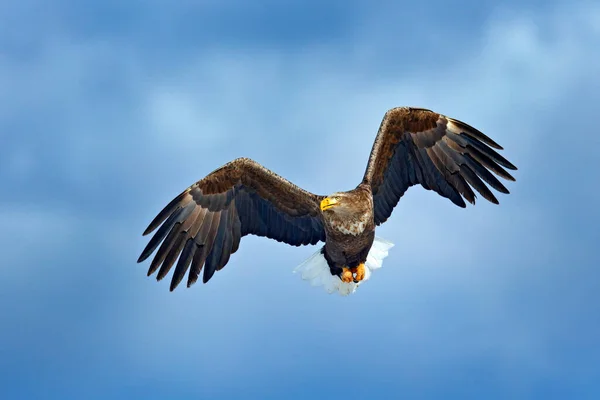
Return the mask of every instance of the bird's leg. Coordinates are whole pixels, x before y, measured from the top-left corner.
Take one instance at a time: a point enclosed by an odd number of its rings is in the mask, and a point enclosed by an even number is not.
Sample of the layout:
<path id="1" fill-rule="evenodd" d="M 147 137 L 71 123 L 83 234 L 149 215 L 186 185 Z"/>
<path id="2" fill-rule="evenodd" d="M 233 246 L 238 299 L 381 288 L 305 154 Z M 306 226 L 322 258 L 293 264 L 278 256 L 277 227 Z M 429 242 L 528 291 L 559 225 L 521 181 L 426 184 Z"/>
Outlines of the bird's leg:
<path id="1" fill-rule="evenodd" d="M 353 274 L 349 268 L 345 268 L 345 266 L 342 270 L 340 277 L 342 281 L 348 283 L 353 281 Z"/>
<path id="2" fill-rule="evenodd" d="M 365 276 L 365 267 L 364 263 L 361 263 L 361 264 L 354 268 L 349 269 L 354 276 L 354 279 L 353 279 L 355 283 L 359 282 L 363 280 Z"/>

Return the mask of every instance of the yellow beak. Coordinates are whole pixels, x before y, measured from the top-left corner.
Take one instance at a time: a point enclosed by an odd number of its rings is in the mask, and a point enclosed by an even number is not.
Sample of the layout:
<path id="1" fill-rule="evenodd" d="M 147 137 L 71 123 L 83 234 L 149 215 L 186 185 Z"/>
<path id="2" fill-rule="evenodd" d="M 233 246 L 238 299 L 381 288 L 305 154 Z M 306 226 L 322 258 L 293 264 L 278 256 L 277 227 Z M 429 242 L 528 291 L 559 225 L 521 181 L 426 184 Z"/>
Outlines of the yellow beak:
<path id="1" fill-rule="evenodd" d="M 320 209 L 323 211 L 327 210 L 333 207 L 338 204 L 338 201 L 336 199 L 327 197 L 328 198 L 323 199 L 320 204 Z"/>

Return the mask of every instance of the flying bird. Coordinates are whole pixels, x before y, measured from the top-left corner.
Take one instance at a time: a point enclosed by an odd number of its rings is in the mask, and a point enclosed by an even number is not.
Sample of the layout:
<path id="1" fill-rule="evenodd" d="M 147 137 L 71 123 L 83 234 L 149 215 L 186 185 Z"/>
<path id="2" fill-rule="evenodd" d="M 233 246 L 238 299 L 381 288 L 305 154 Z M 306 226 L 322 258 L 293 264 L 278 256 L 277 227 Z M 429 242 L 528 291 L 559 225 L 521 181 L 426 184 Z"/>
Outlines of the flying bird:
<path id="1" fill-rule="evenodd" d="M 192 286 L 203 272 L 202 282 L 207 282 L 228 263 L 230 256 L 238 250 L 242 237 L 251 234 L 268 238 L 294 246 L 325 244 L 295 270 L 314 285 L 323 285 L 329 293 L 350 294 L 379 267 L 393 244 L 375 235 L 375 228 L 385 222 L 409 187 L 419 185 L 446 198 L 459 207 L 466 207 L 465 200 L 475 205 L 476 196 L 474 190 L 490 202 L 498 205 L 498 200 L 487 185 L 499 192 L 509 194 L 508 190 L 494 175 L 510 181 L 515 180 L 506 169 L 517 170 L 515 166 L 493 149 L 502 150 L 501 146 L 480 131 L 463 122 L 423 108 L 396 107 L 385 113 L 374 142 L 362 181 L 352 190 L 319 195 L 306 191 L 249 158 L 238 158 L 220 167 L 186 189 L 169 203 L 153 220 L 142 235 L 147 235 L 158 228 L 139 257 L 138 262 L 144 261 L 158 248 L 148 270 L 148 277 L 158 270 L 157 280 L 163 279 L 175 265 L 170 286 L 172 292 L 187 274 L 187 287 Z"/>

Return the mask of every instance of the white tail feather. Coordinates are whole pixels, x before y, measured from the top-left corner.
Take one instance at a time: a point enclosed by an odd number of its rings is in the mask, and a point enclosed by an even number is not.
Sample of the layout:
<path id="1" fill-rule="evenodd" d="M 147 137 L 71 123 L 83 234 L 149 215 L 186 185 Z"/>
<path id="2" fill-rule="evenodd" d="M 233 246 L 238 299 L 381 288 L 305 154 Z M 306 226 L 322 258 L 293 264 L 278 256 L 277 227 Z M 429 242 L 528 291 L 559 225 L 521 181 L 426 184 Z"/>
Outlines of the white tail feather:
<path id="1" fill-rule="evenodd" d="M 369 252 L 365 265 L 365 278 L 360 282 L 356 283 L 352 282 L 348 283 L 342 282 L 340 278 L 336 275 L 331 275 L 330 269 L 325 258 L 320 249 L 312 255 L 300 265 L 294 269 L 294 273 L 301 272 L 302 279 L 309 281 L 312 286 L 324 286 L 325 290 L 330 294 L 337 291 L 341 295 L 346 296 L 355 292 L 355 291 L 361 283 L 369 279 L 373 271 L 382 267 L 383 259 L 387 257 L 389 250 L 394 244 L 378 237 L 375 237 L 374 242 Z"/>

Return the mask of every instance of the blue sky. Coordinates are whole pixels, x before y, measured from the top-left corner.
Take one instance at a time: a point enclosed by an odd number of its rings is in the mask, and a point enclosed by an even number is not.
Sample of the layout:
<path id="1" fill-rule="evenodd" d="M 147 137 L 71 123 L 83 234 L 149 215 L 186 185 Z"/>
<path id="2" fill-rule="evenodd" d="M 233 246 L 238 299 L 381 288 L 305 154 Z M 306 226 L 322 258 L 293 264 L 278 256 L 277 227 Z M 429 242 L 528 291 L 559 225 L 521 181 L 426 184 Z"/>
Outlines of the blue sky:
<path id="1" fill-rule="evenodd" d="M 600 216 L 598 108 L 600 101 L 600 7 L 595 2 L 443 2 L 179 1 L 42 1 L 0 2 L 0 235 L 3 257 L 0 273 L 0 398 L 58 398 L 315 398 L 598 398 L 600 390 L 600 261 L 597 250 Z M 396 244 L 380 271 L 352 297 L 340 298 L 311 287 L 290 272 L 316 248 L 296 248 L 248 236 L 227 266 L 207 284 L 169 292 L 167 283 L 145 277 L 147 266 L 134 263 L 147 240 L 140 234 L 158 211 L 185 187 L 234 157 L 249 156 L 308 190 L 322 194 L 351 188 L 360 180 L 379 123 L 386 109 L 401 105 L 423 106 L 469 122 L 505 146 L 505 155 L 520 168 L 498 207 L 482 201 L 464 210 L 430 192 L 413 187 L 378 234 Z"/>

